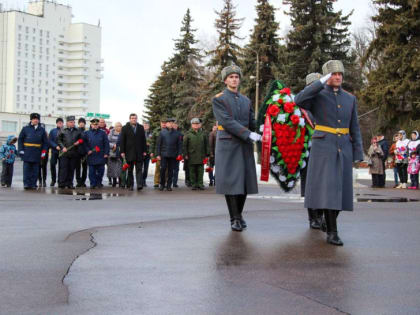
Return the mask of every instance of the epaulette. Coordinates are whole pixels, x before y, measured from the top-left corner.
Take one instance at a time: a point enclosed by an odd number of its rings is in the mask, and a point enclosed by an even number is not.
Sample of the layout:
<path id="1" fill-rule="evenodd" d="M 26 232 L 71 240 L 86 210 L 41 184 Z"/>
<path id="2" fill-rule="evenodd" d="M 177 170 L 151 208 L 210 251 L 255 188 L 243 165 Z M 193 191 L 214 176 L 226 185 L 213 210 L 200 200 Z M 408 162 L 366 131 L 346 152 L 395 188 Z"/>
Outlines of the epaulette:
<path id="1" fill-rule="evenodd" d="M 356 96 L 354 94 L 344 89 L 342 89 L 343 91 L 353 96 Z"/>
<path id="2" fill-rule="evenodd" d="M 223 95 L 224 92 L 223 91 L 219 93 L 214 97 L 217 98 Z"/>

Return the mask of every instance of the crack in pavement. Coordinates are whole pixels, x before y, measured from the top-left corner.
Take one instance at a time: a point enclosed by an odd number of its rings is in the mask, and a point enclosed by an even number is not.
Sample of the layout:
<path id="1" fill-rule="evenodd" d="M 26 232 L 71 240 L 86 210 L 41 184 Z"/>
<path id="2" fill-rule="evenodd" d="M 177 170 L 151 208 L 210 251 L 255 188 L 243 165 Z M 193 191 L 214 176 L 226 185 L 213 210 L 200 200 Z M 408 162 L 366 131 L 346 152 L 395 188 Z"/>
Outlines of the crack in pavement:
<path id="1" fill-rule="evenodd" d="M 350 315 L 352 314 L 342 310 L 337 307 L 329 305 L 318 300 L 309 296 L 295 292 L 291 290 L 284 287 L 278 285 L 274 285 L 266 282 L 265 281 L 261 281 L 261 283 L 265 284 L 265 285 L 279 289 L 295 295 L 301 297 L 305 298 L 311 301 L 321 305 L 337 311 L 343 314 Z"/>
<path id="2" fill-rule="evenodd" d="M 77 259 L 83 255 L 84 255 L 93 249 L 98 245 L 94 238 L 93 234 L 97 232 L 96 230 L 91 232 L 88 231 L 93 229 L 88 229 L 90 230 L 84 230 L 70 234 L 64 241 L 68 241 L 72 236 L 83 233 L 89 233 L 89 241 L 91 244 L 91 246 L 75 257 L 72 261 L 68 267 L 66 272 L 63 276 L 61 280 L 61 282 L 66 289 L 66 304 L 69 304 L 70 291 L 68 285 L 65 284 L 65 279 L 68 275 L 73 265 L 76 261 Z"/>

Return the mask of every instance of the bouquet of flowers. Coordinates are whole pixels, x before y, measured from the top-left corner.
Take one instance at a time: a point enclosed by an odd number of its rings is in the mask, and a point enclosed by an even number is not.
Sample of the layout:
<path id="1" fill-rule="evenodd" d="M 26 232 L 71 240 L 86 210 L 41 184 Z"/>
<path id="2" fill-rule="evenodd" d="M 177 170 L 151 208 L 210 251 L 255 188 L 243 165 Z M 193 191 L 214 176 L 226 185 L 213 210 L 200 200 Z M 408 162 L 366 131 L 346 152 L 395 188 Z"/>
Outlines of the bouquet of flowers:
<path id="1" fill-rule="evenodd" d="M 83 144 L 83 139 L 78 139 L 76 142 L 76 143 L 68 147 L 66 152 L 62 152 L 62 150 L 59 154 L 59 157 L 63 156 L 65 154 L 69 151 L 76 146 L 76 144 L 77 142 L 77 146 L 78 145 Z"/>
<path id="2" fill-rule="evenodd" d="M 123 160 L 123 162 L 122 171 L 124 172 L 130 168 L 130 166 L 127 162 L 125 157 Z"/>
<path id="3" fill-rule="evenodd" d="M 177 161 L 183 161 L 183 156 L 182 155 L 178 155 L 176 158 Z"/>
<path id="4" fill-rule="evenodd" d="M 151 160 L 152 164 L 157 163 L 158 159 L 156 158 L 154 158 Z"/>
<path id="5" fill-rule="evenodd" d="M 261 161 L 261 180 L 268 181 L 269 173 L 276 179 L 282 189 L 287 192 L 294 188 L 300 176 L 300 170 L 306 167 L 309 154 L 309 149 L 311 145 L 310 138 L 314 131 L 312 123 L 304 110 L 299 108 L 294 102 L 294 97 L 291 93 L 291 90 L 280 81 L 277 80 L 273 82 L 269 92 L 259 112 L 258 122 L 260 126 L 260 132 L 262 136 Z"/>
<path id="6" fill-rule="evenodd" d="M 204 158 L 206 159 L 203 159 L 203 165 L 204 165 L 208 164 L 209 159 L 208 158 Z"/>

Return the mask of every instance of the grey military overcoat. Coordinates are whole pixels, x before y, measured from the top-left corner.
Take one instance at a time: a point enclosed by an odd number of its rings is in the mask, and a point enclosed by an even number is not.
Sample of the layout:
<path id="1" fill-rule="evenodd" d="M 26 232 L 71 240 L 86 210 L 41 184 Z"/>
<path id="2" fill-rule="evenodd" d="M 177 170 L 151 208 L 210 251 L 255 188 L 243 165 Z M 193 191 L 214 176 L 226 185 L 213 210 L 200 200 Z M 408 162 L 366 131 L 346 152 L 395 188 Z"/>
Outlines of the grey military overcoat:
<path id="1" fill-rule="evenodd" d="M 224 129 L 217 132 L 215 160 L 216 158 L 216 193 L 225 195 L 254 194 L 258 193 L 257 179 L 253 146 L 252 142 L 248 139 L 251 131 L 255 131 L 255 122 L 254 113 L 249 99 L 241 94 L 226 89 L 212 99 L 214 115 L 219 125 Z"/>
<path id="2" fill-rule="evenodd" d="M 328 85 L 324 86 L 318 79 L 294 97 L 297 105 L 312 112 L 317 125 L 335 128 L 349 128 L 349 134 L 337 134 L 316 130 L 312 138 L 312 147 L 310 153 L 305 193 L 305 208 L 326 209 L 353 211 L 353 191 L 352 168 L 353 161 L 363 160 L 363 152 L 361 135 L 357 115 L 357 104 L 354 96 L 340 88 L 336 92 Z"/>

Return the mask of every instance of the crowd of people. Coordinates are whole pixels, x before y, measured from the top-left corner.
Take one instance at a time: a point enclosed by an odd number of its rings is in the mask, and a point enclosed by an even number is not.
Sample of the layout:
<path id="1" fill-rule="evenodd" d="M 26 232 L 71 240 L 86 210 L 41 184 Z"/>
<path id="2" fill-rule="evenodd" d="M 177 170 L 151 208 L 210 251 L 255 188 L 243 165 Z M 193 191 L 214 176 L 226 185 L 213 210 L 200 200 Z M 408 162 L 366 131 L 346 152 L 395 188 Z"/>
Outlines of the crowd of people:
<path id="1" fill-rule="evenodd" d="M 47 186 L 47 170 L 49 161 L 51 178 L 50 186 L 65 189 L 71 189 L 87 187 L 87 179 L 89 179 L 89 188 L 94 189 L 104 187 L 103 178 L 107 177 L 109 186 L 124 188 L 133 191 L 135 186 L 140 191 L 145 187 L 150 163 L 156 163 L 154 182 L 154 188 L 171 191 L 173 187 L 178 187 L 178 176 L 182 162 L 185 173 L 185 184 L 193 190 L 204 190 L 204 170 L 208 172 L 210 187 L 215 185 L 214 166 L 215 143 L 217 126 L 208 134 L 203 130 L 201 118 L 191 119 L 191 129 L 184 134 L 178 129 L 178 124 L 174 118 L 161 119 L 160 127 L 152 132 L 149 121 L 138 122 L 137 114 L 131 114 L 128 121 L 124 126 L 119 122 L 108 128 L 104 119 L 92 118 L 88 129 L 85 118 L 78 118 L 76 127 L 76 119 L 73 115 L 66 117 L 66 122 L 61 118 L 57 118 L 56 127 L 47 133 L 38 113 L 31 113 L 29 125 L 24 126 L 18 137 L 11 135 L 0 148 L 0 159 L 2 163 L 1 186 L 11 187 L 13 178 L 14 164 L 17 157 L 23 159 L 23 179 L 25 191 Z"/>
<path id="2" fill-rule="evenodd" d="M 393 136 L 393 141 L 390 147 L 383 135 L 376 136 L 371 139 L 371 145 L 368 151 L 368 159 L 369 171 L 372 177 L 372 188 L 381 188 L 385 187 L 386 173 L 386 168 L 391 168 L 394 172 L 394 188 L 398 188 L 419 189 L 420 152 L 420 140 L 418 131 L 414 130 L 408 139 L 404 130 L 401 130 Z M 410 175 L 410 186 L 408 186 L 408 175 Z"/>

